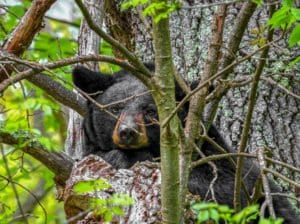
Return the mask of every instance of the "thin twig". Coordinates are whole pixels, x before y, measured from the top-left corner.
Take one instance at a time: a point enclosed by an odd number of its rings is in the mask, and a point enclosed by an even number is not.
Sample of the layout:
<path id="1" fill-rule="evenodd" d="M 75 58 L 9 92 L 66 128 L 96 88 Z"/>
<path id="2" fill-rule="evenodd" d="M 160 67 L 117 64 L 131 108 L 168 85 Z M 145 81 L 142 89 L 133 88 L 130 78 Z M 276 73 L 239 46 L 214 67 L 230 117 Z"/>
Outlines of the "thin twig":
<path id="1" fill-rule="evenodd" d="M 233 62 L 223 69 L 215 74 L 205 81 L 203 83 L 193 90 L 188 93 L 181 101 L 171 113 L 169 117 L 163 121 L 161 126 L 164 127 L 167 125 L 172 118 L 180 109 L 190 98 L 192 96 L 196 93 L 202 88 L 212 81 L 226 73 L 231 69 L 237 65 L 247 60 L 253 56 L 254 55 L 268 47 L 279 40 L 279 39 L 273 41 L 268 43 L 256 50 L 240 59 Z"/>
<path id="2" fill-rule="evenodd" d="M 253 80 L 250 94 L 249 98 L 248 109 L 245 120 L 241 138 L 238 150 L 239 154 L 245 152 L 246 147 L 248 140 L 251 122 L 252 116 L 256 102 L 256 98 L 259 80 L 264 68 L 266 61 L 261 59 L 258 64 L 255 72 L 253 76 Z M 239 156 L 237 159 L 237 166 L 235 174 L 234 193 L 234 207 L 236 211 L 240 211 L 241 207 L 241 183 L 244 158 Z M 272 42 L 274 29 L 269 29 L 267 35 L 266 40 L 268 43 Z M 269 52 L 269 45 L 262 51 L 260 58 L 266 58 Z M 270 6 L 269 15 L 270 19 L 275 10 L 275 6 Z"/>
<path id="3" fill-rule="evenodd" d="M 12 182 L 17 185 L 23 189 L 30 195 L 34 198 L 43 211 L 45 218 L 45 224 L 47 223 L 47 211 L 43 205 L 42 205 L 40 201 L 28 188 L 21 184 L 0 174 L 0 177 L 6 180 L 7 181 Z M 25 214 L 24 213 L 25 217 L 29 215 Z M 22 216 L 23 218 L 23 215 Z"/>
<path id="4" fill-rule="evenodd" d="M 275 219 L 276 219 L 276 216 L 273 204 L 273 200 L 271 194 L 270 194 L 271 192 L 269 184 L 267 177 L 263 171 L 267 166 L 264 156 L 264 148 L 262 147 L 257 149 L 257 158 L 258 160 L 261 173 L 262 182 L 265 196 L 265 203 L 267 204 L 270 216 Z"/>
<path id="5" fill-rule="evenodd" d="M 299 100 L 300 100 L 300 96 L 288 90 L 288 89 L 281 85 L 277 82 L 272 79 L 264 77 L 261 77 L 262 80 L 275 86 L 282 90 L 287 94 L 294 97 L 295 98 Z"/>
<path id="6" fill-rule="evenodd" d="M 24 213 L 20 200 L 19 195 L 16 188 L 14 181 L 13 182 L 12 178 L 8 164 L 8 162 L 6 156 L 4 152 L 3 146 L 1 143 L 0 148 L 0 149 L 3 160 L 5 170 L 8 177 L 6 180 L 11 183 L 12 189 L 14 193 L 17 204 L 18 207 L 21 214 L 24 219 L 25 223 L 29 224 L 28 223 L 28 221 Z"/>
<path id="7" fill-rule="evenodd" d="M 194 168 L 201 165 L 208 163 L 210 161 L 219 160 L 227 158 L 236 157 L 241 157 L 258 158 L 255 155 L 247 153 L 225 153 L 223 154 L 219 154 L 208 156 L 199 160 L 196 161 L 192 163 L 191 167 Z"/>
<path id="8" fill-rule="evenodd" d="M 15 61 L 19 63 L 21 62 L 26 65 L 32 67 L 32 68 L 10 77 L 2 82 L 0 85 L 0 93 L 1 93 L 9 86 L 23 79 L 25 79 L 31 76 L 32 75 L 39 73 L 46 70 L 47 69 L 53 69 L 62 67 L 67 65 L 74 64 L 79 62 L 94 61 L 102 61 L 107 62 L 118 65 L 133 73 L 133 74 L 137 74 L 138 73 L 136 69 L 129 64 L 127 62 L 118 60 L 115 58 L 107 56 L 101 55 L 88 55 L 86 56 L 80 56 L 66 59 L 60 60 L 43 65 L 37 63 L 29 62 L 16 58 L 9 57 L 5 56 L 3 58 L 8 60 Z"/>
<path id="9" fill-rule="evenodd" d="M 218 169 L 216 165 L 216 164 L 211 161 L 208 161 L 207 164 L 212 168 L 213 172 L 213 178 L 210 183 L 209 186 L 208 190 L 204 198 L 204 200 L 207 200 L 209 192 L 211 192 L 211 197 L 213 201 L 217 203 L 217 202 L 214 191 L 214 185 L 218 177 Z M 195 143 L 194 146 L 194 147 L 199 155 L 203 158 L 207 158 L 207 157 Z"/>
<path id="10" fill-rule="evenodd" d="M 272 196 L 276 196 L 289 198 L 298 202 L 299 203 L 300 203 L 300 199 L 299 199 L 296 197 L 285 193 L 281 193 L 277 192 L 275 193 L 271 193 Z"/>
<path id="11" fill-rule="evenodd" d="M 294 166 L 288 164 L 284 162 L 272 159 L 273 158 L 266 157 L 265 159 L 269 162 L 274 163 L 272 164 L 277 164 L 292 170 L 296 172 L 300 173 L 300 169 Z"/>
<path id="12" fill-rule="evenodd" d="M 271 173 L 272 175 L 277 177 L 285 181 L 294 186 L 298 188 L 300 188 L 300 184 L 290 179 L 276 171 L 273 170 L 269 168 L 265 168 L 264 171 L 267 172 Z"/>
<path id="13" fill-rule="evenodd" d="M 213 3 L 203 4 L 188 6 L 182 6 L 181 9 L 201 9 L 211 7 L 223 5 L 228 5 L 233 4 L 239 2 L 239 3 L 242 1 L 238 0 L 232 0 L 234 1 L 229 1 L 219 2 Z"/>

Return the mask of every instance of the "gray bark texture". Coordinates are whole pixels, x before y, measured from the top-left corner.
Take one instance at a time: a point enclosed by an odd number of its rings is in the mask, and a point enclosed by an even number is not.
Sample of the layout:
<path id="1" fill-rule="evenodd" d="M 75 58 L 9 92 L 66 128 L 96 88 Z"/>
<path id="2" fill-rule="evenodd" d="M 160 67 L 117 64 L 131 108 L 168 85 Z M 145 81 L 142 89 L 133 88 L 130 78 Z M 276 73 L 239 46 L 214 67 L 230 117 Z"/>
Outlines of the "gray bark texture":
<path id="1" fill-rule="evenodd" d="M 124 210 L 124 216 L 120 217 L 114 217 L 111 222 L 123 224 L 128 223 L 134 224 L 149 223 L 156 223 L 161 222 L 160 207 L 160 185 L 161 179 L 160 170 L 146 164 L 140 164 L 130 169 L 124 169 L 116 170 L 102 159 L 99 156 L 91 155 L 86 157 L 75 165 L 68 181 L 67 182 L 63 197 L 65 210 L 70 223 L 79 223 L 76 221 L 80 220 L 80 223 L 105 223 L 101 217 L 97 217 L 90 211 L 89 200 L 95 197 L 106 199 L 112 197 L 113 194 L 126 194 L 133 198 L 134 203 L 131 207 L 127 206 Z M 104 179 L 109 180 L 110 188 L 106 190 L 93 192 L 89 195 L 85 195 L 75 194 L 73 188 L 75 184 L 82 181 L 96 180 L 99 179 Z"/>
<path id="2" fill-rule="evenodd" d="M 300 168 L 300 100 L 290 95 L 267 80 L 271 78 L 294 94 L 300 95 L 299 81 L 300 75 L 300 65 L 289 70 L 284 67 L 294 58 L 299 55 L 299 48 L 288 48 L 287 37 L 283 39 L 271 46 L 269 55 L 262 77 L 267 78 L 260 82 L 258 96 L 253 116 L 247 151 L 253 151 L 262 146 L 267 146 L 272 150 L 273 158 L 286 162 Z M 210 39 L 212 18 L 217 7 L 198 8 L 193 6 L 204 4 L 217 3 L 214 1 L 192 0 L 183 2 L 183 8 L 178 12 L 173 13 L 171 17 L 171 36 L 174 62 L 179 72 L 185 79 L 190 81 L 201 77 L 206 59 Z M 237 148 L 242 130 L 248 102 L 250 81 L 248 85 L 229 90 L 222 100 L 214 123 L 218 126 L 226 141 L 233 147 Z M 265 38 L 266 32 L 266 22 L 268 18 L 268 11 L 267 4 L 257 8 L 249 23 L 242 41 L 236 58 L 240 58 L 252 52 L 259 47 L 252 41 L 260 35 Z M 133 11 L 131 20 L 134 34 L 137 54 L 145 61 L 153 61 L 153 49 L 150 36 L 145 25 L 138 17 L 138 12 Z M 236 67 L 230 75 L 228 80 L 250 78 L 255 70 L 259 57 L 259 53 Z M 237 3 L 229 6 L 225 26 L 223 52 L 230 51 L 226 46 L 238 14 L 241 9 L 242 3 Z M 277 170 L 294 180 L 300 179 L 295 173 L 278 166 Z M 276 30 L 274 39 L 278 38 L 282 33 Z M 254 34 L 260 30 L 264 30 L 262 34 Z M 282 184 L 287 187 L 284 183 L 278 180 Z"/>
<path id="3" fill-rule="evenodd" d="M 83 135 L 82 123 L 83 121 L 82 116 L 73 110 L 70 110 L 69 115 L 68 132 L 67 138 L 65 142 L 65 151 L 72 159 L 76 160 L 80 160 L 82 157 Z M 79 37 L 78 40 L 79 48 L 78 55 L 98 54 L 99 52 L 100 41 L 100 37 L 95 33 L 91 31 L 88 25 L 84 19 L 83 19 L 81 24 Z M 88 9 L 91 16 L 94 20 L 94 22 L 101 25 L 103 20 L 102 7 L 103 9 L 102 3 L 103 4 L 101 0 L 95 0 L 91 1 L 86 1 L 85 4 Z M 90 70 L 98 71 L 99 69 L 98 63 L 90 62 L 85 64 Z M 82 101 L 86 100 L 79 95 L 76 96 Z"/>

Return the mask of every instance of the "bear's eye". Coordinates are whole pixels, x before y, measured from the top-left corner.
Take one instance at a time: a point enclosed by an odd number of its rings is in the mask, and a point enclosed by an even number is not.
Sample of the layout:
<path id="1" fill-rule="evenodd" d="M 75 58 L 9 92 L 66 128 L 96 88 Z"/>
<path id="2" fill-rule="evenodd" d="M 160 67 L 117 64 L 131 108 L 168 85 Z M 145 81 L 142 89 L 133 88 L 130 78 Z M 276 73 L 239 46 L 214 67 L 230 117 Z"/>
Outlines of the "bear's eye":
<path id="1" fill-rule="evenodd" d="M 146 110 L 146 116 L 151 117 L 155 117 L 156 115 L 156 109 L 153 107 L 148 107 Z"/>
<path id="2" fill-rule="evenodd" d="M 151 117 L 155 116 L 156 111 L 152 109 L 151 109 L 147 111 L 147 115 Z"/>
<path id="3" fill-rule="evenodd" d="M 116 105 L 116 106 L 111 107 L 110 109 L 112 113 L 117 114 L 119 113 L 120 109 L 120 107 Z"/>

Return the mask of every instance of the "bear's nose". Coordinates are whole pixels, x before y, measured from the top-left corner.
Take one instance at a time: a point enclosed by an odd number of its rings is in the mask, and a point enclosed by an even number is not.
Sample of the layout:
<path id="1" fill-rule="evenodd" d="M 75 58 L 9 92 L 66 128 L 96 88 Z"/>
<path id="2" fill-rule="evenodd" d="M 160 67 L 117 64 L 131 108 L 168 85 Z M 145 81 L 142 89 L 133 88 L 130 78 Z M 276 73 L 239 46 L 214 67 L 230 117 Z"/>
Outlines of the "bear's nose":
<path id="1" fill-rule="evenodd" d="M 135 140 L 138 136 L 138 131 L 133 128 L 135 127 L 130 127 L 126 125 L 121 125 L 119 129 L 119 134 L 120 138 L 124 144 L 130 144 L 134 143 Z"/>

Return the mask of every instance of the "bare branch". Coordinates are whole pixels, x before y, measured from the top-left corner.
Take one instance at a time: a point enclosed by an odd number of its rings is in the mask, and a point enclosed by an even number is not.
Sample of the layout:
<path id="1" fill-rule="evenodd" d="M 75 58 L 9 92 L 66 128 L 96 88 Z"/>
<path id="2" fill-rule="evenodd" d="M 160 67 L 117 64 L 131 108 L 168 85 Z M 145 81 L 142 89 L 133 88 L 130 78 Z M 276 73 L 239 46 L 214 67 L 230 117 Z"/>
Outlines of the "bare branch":
<path id="1" fill-rule="evenodd" d="M 3 81 L 0 85 L 0 93 L 1 93 L 12 84 L 27 78 L 35 74 L 37 74 L 48 69 L 53 69 L 62 67 L 67 65 L 74 64 L 79 62 L 96 61 L 102 61 L 111 63 L 116 64 L 130 71 L 134 74 L 138 73 L 135 68 L 131 66 L 131 65 L 124 61 L 119 61 L 112 57 L 99 55 L 89 55 L 85 56 L 81 56 L 65 59 L 60 60 L 43 65 L 37 63 L 29 62 L 16 58 L 7 57 L 5 56 L 1 58 L 4 59 L 14 61 L 25 64 L 28 66 L 32 67 L 32 68 L 22 72 Z"/>
<path id="2" fill-rule="evenodd" d="M 290 91 L 286 88 L 278 83 L 272 79 L 271 78 L 261 77 L 262 80 L 272 85 L 277 87 L 281 90 L 283 91 L 287 94 L 299 100 L 300 100 L 300 96 Z"/>
<path id="3" fill-rule="evenodd" d="M 75 93 L 71 91 L 66 88 L 60 83 L 56 81 L 46 74 L 41 73 L 31 76 L 26 79 L 31 82 L 35 85 L 41 88 L 48 94 L 51 96 L 60 103 L 74 110 L 78 113 L 83 116 L 87 113 L 87 108 L 84 100 L 83 100 Z"/>
<path id="4" fill-rule="evenodd" d="M 271 194 L 270 194 L 271 192 L 269 184 L 267 177 L 264 172 L 264 169 L 267 167 L 266 162 L 264 156 L 264 149 L 263 147 L 257 149 L 257 158 L 258 160 L 261 173 L 262 182 L 265 196 L 265 201 L 268 207 L 269 213 L 275 220 L 276 216 L 272 200 L 273 201 Z"/>
<path id="5" fill-rule="evenodd" d="M 0 143 L 11 145 L 17 145 L 24 152 L 30 155 L 42 163 L 50 170 L 56 175 L 56 179 L 62 186 L 68 178 L 70 174 L 73 164 L 73 160 L 69 157 L 63 153 L 51 152 L 47 151 L 38 141 L 34 140 L 32 135 L 27 132 L 18 132 L 13 134 L 5 132 L 0 130 Z"/>
<path id="6" fill-rule="evenodd" d="M 269 168 L 264 168 L 264 171 L 270 173 L 274 176 L 279 178 L 294 186 L 298 188 L 300 188 L 300 184 L 292 180 L 276 171 L 273 170 Z"/>
<path id="7" fill-rule="evenodd" d="M 233 63 L 236 58 L 235 56 L 239 49 L 240 44 L 245 31 L 247 29 L 249 21 L 255 11 L 257 4 L 252 1 L 248 1 L 243 4 L 243 5 L 236 19 L 231 35 L 228 40 L 227 48 L 228 50 L 224 56 L 223 58 L 223 62 L 221 68 L 223 69 L 227 67 L 231 64 Z M 208 114 L 210 114 L 206 124 L 208 129 L 213 121 L 217 111 L 219 102 L 225 94 L 227 92 L 225 92 L 219 96 L 212 104 L 212 105 L 209 110 Z M 228 75 L 229 74 L 233 71 L 234 67 L 233 65 L 231 68 L 227 70 L 222 74 L 222 79 L 226 79 Z M 216 89 L 218 88 L 217 86 Z"/>
<path id="8" fill-rule="evenodd" d="M 80 27 L 80 25 L 72 21 L 64 20 L 65 19 L 60 19 L 49 16 L 45 16 L 45 18 L 53 21 L 61 23 L 72 26 L 78 28 Z"/>
<path id="9" fill-rule="evenodd" d="M 201 9 L 211 7 L 217 6 L 228 5 L 236 3 L 240 3 L 242 1 L 238 0 L 235 0 L 231 1 L 217 2 L 213 3 L 203 4 L 188 6 L 184 6 L 180 8 L 182 9 Z"/>
<path id="10" fill-rule="evenodd" d="M 254 55 L 268 47 L 279 40 L 280 39 L 278 39 L 266 44 L 260 48 L 245 56 L 240 59 L 233 62 L 223 69 L 215 74 L 205 81 L 200 85 L 196 88 L 188 93 L 176 107 L 172 112 L 169 117 L 162 122 L 162 125 L 163 127 L 167 125 L 168 123 L 172 118 L 180 109 L 190 98 L 192 96 L 196 93 L 202 88 L 217 78 L 225 74 L 234 67 L 239 64 L 247 60 L 253 56 Z"/>
<path id="11" fill-rule="evenodd" d="M 262 58 L 257 65 L 256 70 L 253 76 L 253 80 L 250 93 L 248 109 L 245 120 L 241 138 L 238 150 L 238 153 L 242 153 L 245 152 L 246 147 L 248 140 L 251 122 L 252 116 L 256 102 L 256 98 L 259 80 L 264 68 L 266 62 L 267 61 L 263 59 L 268 56 L 269 50 L 269 46 L 262 51 L 260 59 Z M 241 184 L 243 164 L 243 157 L 238 157 L 237 162 L 237 166 L 235 175 L 234 194 L 234 208 L 239 212 L 241 208 Z M 269 43 L 273 40 L 273 34 L 274 30 L 270 28 L 267 33 L 266 42 Z M 275 10 L 275 6 L 271 4 L 269 11 L 269 19 Z"/>
<path id="12" fill-rule="evenodd" d="M 199 160 L 193 162 L 191 167 L 194 168 L 201 165 L 208 163 L 210 161 L 219 160 L 227 158 L 236 157 L 243 157 L 256 158 L 256 156 L 252 154 L 246 153 L 225 153 L 223 154 L 219 154 L 208 156 Z"/>
<path id="13" fill-rule="evenodd" d="M 274 164 L 280 165 L 287 168 L 299 173 L 300 173 L 300 169 L 291 165 L 288 164 L 281 161 L 275 160 L 271 158 L 267 157 L 265 159 L 269 162 L 273 163 Z"/>
<path id="14" fill-rule="evenodd" d="M 52 5 L 56 0 L 34 0 L 31 6 L 9 37 L 4 43 L 2 47 L 5 50 L 18 56 L 22 54 L 28 47 L 31 43 L 35 35 L 42 27 L 42 23 L 44 15 L 46 12 Z M 7 78 L 8 78 L 5 74 L 1 68 L 0 73 L 0 83 Z"/>

